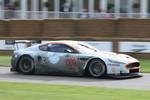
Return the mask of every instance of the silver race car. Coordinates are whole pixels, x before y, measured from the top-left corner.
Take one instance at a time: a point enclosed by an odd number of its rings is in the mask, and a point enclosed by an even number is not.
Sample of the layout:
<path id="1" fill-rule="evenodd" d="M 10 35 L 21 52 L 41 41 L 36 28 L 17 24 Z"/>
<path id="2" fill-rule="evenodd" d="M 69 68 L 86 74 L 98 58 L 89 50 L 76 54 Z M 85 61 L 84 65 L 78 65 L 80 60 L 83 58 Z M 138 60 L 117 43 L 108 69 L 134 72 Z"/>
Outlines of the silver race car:
<path id="1" fill-rule="evenodd" d="M 116 53 L 100 51 L 90 45 L 87 44 L 82 42 L 76 41 L 51 41 L 48 43 L 40 44 L 23 49 L 15 51 L 14 52 L 11 63 L 12 67 L 11 66 L 11 71 L 15 71 L 20 72 L 24 74 L 42 74 L 57 73 L 73 75 L 79 75 L 77 76 L 84 75 L 89 75 L 96 78 L 101 77 L 105 75 L 118 78 L 123 78 L 141 76 L 139 73 L 140 65 L 139 61 L 132 57 L 127 55 L 121 54 L 116 54 Z"/>

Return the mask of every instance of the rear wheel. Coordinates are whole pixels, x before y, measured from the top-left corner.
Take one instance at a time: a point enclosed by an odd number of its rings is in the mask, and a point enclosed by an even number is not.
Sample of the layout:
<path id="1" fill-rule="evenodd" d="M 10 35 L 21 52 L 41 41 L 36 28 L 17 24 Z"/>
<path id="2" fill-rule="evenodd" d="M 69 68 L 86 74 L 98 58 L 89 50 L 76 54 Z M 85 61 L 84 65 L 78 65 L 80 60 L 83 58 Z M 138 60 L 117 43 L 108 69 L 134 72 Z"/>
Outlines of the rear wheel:
<path id="1" fill-rule="evenodd" d="M 34 66 L 35 68 L 34 63 L 34 62 L 32 58 L 28 56 L 23 56 L 20 60 L 18 64 L 19 71 L 24 74 L 33 74 L 34 72 Z"/>
<path id="2" fill-rule="evenodd" d="M 101 60 L 95 59 L 96 60 L 92 60 L 90 64 L 89 63 L 88 71 L 91 76 L 96 78 L 100 77 L 104 75 L 106 71 L 106 69 L 105 65 Z"/>

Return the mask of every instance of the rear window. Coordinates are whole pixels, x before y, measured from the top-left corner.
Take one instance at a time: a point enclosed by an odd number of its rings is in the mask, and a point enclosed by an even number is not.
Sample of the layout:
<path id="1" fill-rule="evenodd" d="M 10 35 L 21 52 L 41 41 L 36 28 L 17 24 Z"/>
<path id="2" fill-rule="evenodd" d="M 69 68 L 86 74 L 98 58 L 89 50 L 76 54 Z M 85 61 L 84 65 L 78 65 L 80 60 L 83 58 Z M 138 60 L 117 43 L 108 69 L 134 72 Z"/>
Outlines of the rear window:
<path id="1" fill-rule="evenodd" d="M 47 51 L 48 45 L 49 44 L 43 44 L 45 45 L 41 45 L 40 44 L 39 49 L 43 51 Z"/>

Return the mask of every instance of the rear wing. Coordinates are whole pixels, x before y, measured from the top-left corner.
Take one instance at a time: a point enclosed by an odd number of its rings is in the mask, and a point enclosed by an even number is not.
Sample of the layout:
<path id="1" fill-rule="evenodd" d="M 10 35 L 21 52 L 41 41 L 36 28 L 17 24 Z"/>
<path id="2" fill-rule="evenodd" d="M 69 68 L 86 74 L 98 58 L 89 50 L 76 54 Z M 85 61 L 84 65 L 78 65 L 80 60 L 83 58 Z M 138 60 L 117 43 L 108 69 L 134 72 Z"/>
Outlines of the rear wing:
<path id="1" fill-rule="evenodd" d="M 42 43 L 41 42 L 41 40 L 36 41 L 38 40 L 15 40 L 14 45 L 13 43 L 14 47 L 14 51 L 21 50 L 19 49 L 24 49 L 31 46 L 38 44 Z"/>

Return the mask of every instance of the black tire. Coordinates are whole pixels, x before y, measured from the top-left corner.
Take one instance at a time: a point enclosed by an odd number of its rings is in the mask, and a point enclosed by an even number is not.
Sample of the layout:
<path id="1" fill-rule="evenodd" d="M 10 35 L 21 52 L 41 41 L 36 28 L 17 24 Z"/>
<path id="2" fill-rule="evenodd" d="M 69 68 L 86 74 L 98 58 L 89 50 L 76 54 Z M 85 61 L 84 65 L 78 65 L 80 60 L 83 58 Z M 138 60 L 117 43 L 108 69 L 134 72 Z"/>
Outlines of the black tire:
<path id="1" fill-rule="evenodd" d="M 33 59 L 29 56 L 25 56 L 21 57 L 21 59 L 19 60 L 18 67 L 20 72 L 24 74 L 33 74 L 34 72 L 34 68 L 35 68 Z"/>
<path id="2" fill-rule="evenodd" d="M 103 61 L 96 59 L 94 61 L 93 59 L 90 63 L 88 68 L 88 72 L 90 75 L 91 76 L 95 78 L 98 78 L 104 75 L 106 71 L 106 67 L 104 63 L 103 62 Z"/>

